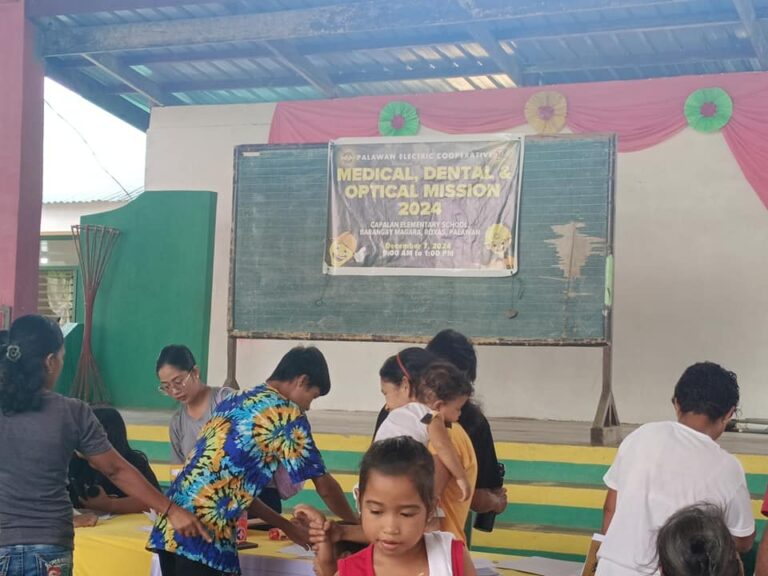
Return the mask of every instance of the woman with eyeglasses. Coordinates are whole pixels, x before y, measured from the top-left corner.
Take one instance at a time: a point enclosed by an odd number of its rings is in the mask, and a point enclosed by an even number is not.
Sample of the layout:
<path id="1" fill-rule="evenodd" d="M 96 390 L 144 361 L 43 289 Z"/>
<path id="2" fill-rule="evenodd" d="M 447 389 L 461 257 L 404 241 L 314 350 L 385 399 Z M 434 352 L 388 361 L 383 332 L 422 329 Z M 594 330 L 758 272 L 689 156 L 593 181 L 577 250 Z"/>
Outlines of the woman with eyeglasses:
<path id="1" fill-rule="evenodd" d="M 156 371 L 160 384 L 158 390 L 181 404 L 173 416 L 169 426 L 169 432 L 171 444 L 171 467 L 181 466 L 194 446 L 200 431 L 210 418 L 215 408 L 225 399 L 234 394 L 234 390 L 226 387 L 216 388 L 209 387 L 200 378 L 200 373 L 192 352 L 185 345 L 169 345 L 162 349 L 156 364 Z"/>

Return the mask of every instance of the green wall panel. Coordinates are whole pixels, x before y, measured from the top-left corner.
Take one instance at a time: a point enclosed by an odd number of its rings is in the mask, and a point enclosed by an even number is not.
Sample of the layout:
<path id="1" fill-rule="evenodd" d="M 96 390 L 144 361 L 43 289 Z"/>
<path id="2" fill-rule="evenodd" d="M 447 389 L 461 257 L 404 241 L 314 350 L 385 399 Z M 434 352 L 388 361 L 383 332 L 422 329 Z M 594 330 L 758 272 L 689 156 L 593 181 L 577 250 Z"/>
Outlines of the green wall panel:
<path id="1" fill-rule="evenodd" d="M 54 389 L 57 393 L 68 395 L 76 373 L 79 358 L 81 351 L 84 325 L 77 323 L 67 323 L 62 330 L 64 336 L 65 350 L 65 357 L 63 369 Z"/>
<path id="2" fill-rule="evenodd" d="M 154 367 L 160 348 L 171 343 L 187 344 L 195 355 L 204 378 L 207 372 L 207 358 L 209 337 L 213 250 L 215 233 L 216 195 L 211 192 L 164 191 L 146 192 L 127 205 L 117 210 L 83 217 L 80 224 L 95 224 L 115 227 L 121 231 L 97 297 L 94 314 L 93 351 L 115 406 L 137 408 L 168 408 L 174 405 L 172 401 L 158 393 Z M 81 322 L 83 313 L 81 305 L 78 311 Z"/>

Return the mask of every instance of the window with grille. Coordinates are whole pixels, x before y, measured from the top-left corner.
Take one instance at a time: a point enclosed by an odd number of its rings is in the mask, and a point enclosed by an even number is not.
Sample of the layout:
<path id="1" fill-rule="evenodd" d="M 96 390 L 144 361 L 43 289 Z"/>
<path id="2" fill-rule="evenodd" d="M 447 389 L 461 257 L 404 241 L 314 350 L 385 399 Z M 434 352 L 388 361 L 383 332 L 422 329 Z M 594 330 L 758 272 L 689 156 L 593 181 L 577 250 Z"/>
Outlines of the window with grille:
<path id="1" fill-rule="evenodd" d="M 78 263 L 76 249 L 71 237 L 66 235 L 42 236 L 40 246 L 40 266 L 38 290 L 38 310 L 40 314 L 54 319 L 62 325 L 74 321 L 75 316 L 77 272 Z"/>
<path id="2" fill-rule="evenodd" d="M 75 308 L 76 269 L 56 270 L 41 268 L 39 274 L 38 307 L 39 314 L 52 318 L 62 325 L 74 320 Z"/>

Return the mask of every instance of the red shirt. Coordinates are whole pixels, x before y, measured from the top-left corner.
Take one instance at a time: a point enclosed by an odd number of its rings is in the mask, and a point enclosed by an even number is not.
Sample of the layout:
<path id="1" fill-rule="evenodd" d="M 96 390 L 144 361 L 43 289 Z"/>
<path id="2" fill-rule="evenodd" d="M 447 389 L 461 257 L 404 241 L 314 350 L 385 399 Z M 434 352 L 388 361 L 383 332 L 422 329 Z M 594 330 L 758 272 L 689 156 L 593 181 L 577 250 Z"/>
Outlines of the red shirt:
<path id="1" fill-rule="evenodd" d="M 357 553 L 346 558 L 338 560 L 337 567 L 339 576 L 376 576 L 373 564 L 373 545 L 371 544 Z M 451 555 L 453 576 L 464 576 L 464 569 L 463 553 L 464 545 L 462 541 L 454 539 L 451 544 Z"/>

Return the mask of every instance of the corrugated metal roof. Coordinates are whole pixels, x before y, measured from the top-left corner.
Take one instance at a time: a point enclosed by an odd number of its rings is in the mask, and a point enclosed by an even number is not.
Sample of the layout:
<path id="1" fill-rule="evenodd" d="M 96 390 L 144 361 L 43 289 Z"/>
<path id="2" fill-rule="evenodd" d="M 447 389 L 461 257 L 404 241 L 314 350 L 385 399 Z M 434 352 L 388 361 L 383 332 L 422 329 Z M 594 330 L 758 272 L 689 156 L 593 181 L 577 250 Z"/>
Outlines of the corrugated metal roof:
<path id="1" fill-rule="evenodd" d="M 84 12 L 78 2 L 39 0 L 36 21 L 41 27 L 45 49 L 65 37 L 66 49 L 45 52 L 52 77 L 88 97 L 94 91 L 101 97 L 92 99 L 139 124 L 151 105 L 244 103 L 373 94 L 494 89 L 518 85 L 536 85 L 758 70 L 768 65 L 768 54 L 757 54 L 754 40 L 731 0 L 473 0 L 371 0 L 230 0 L 196 3 L 192 0 L 110 0 L 109 6 L 123 5 L 126 9 Z M 228 17 L 258 26 L 266 17 L 276 28 L 231 36 L 220 20 Z M 78 52 L 77 40 L 86 34 L 98 38 L 96 53 Z M 757 19 L 768 16 L 768 0 L 752 0 Z M 176 34 L 190 23 L 200 25 L 198 38 Z M 128 36 L 146 38 L 146 42 L 119 43 Z M 136 106 L 137 117 L 123 107 L 128 101 Z M 386 22 L 364 20 L 365 11 Z M 161 22 L 164 33 L 146 27 Z"/>

